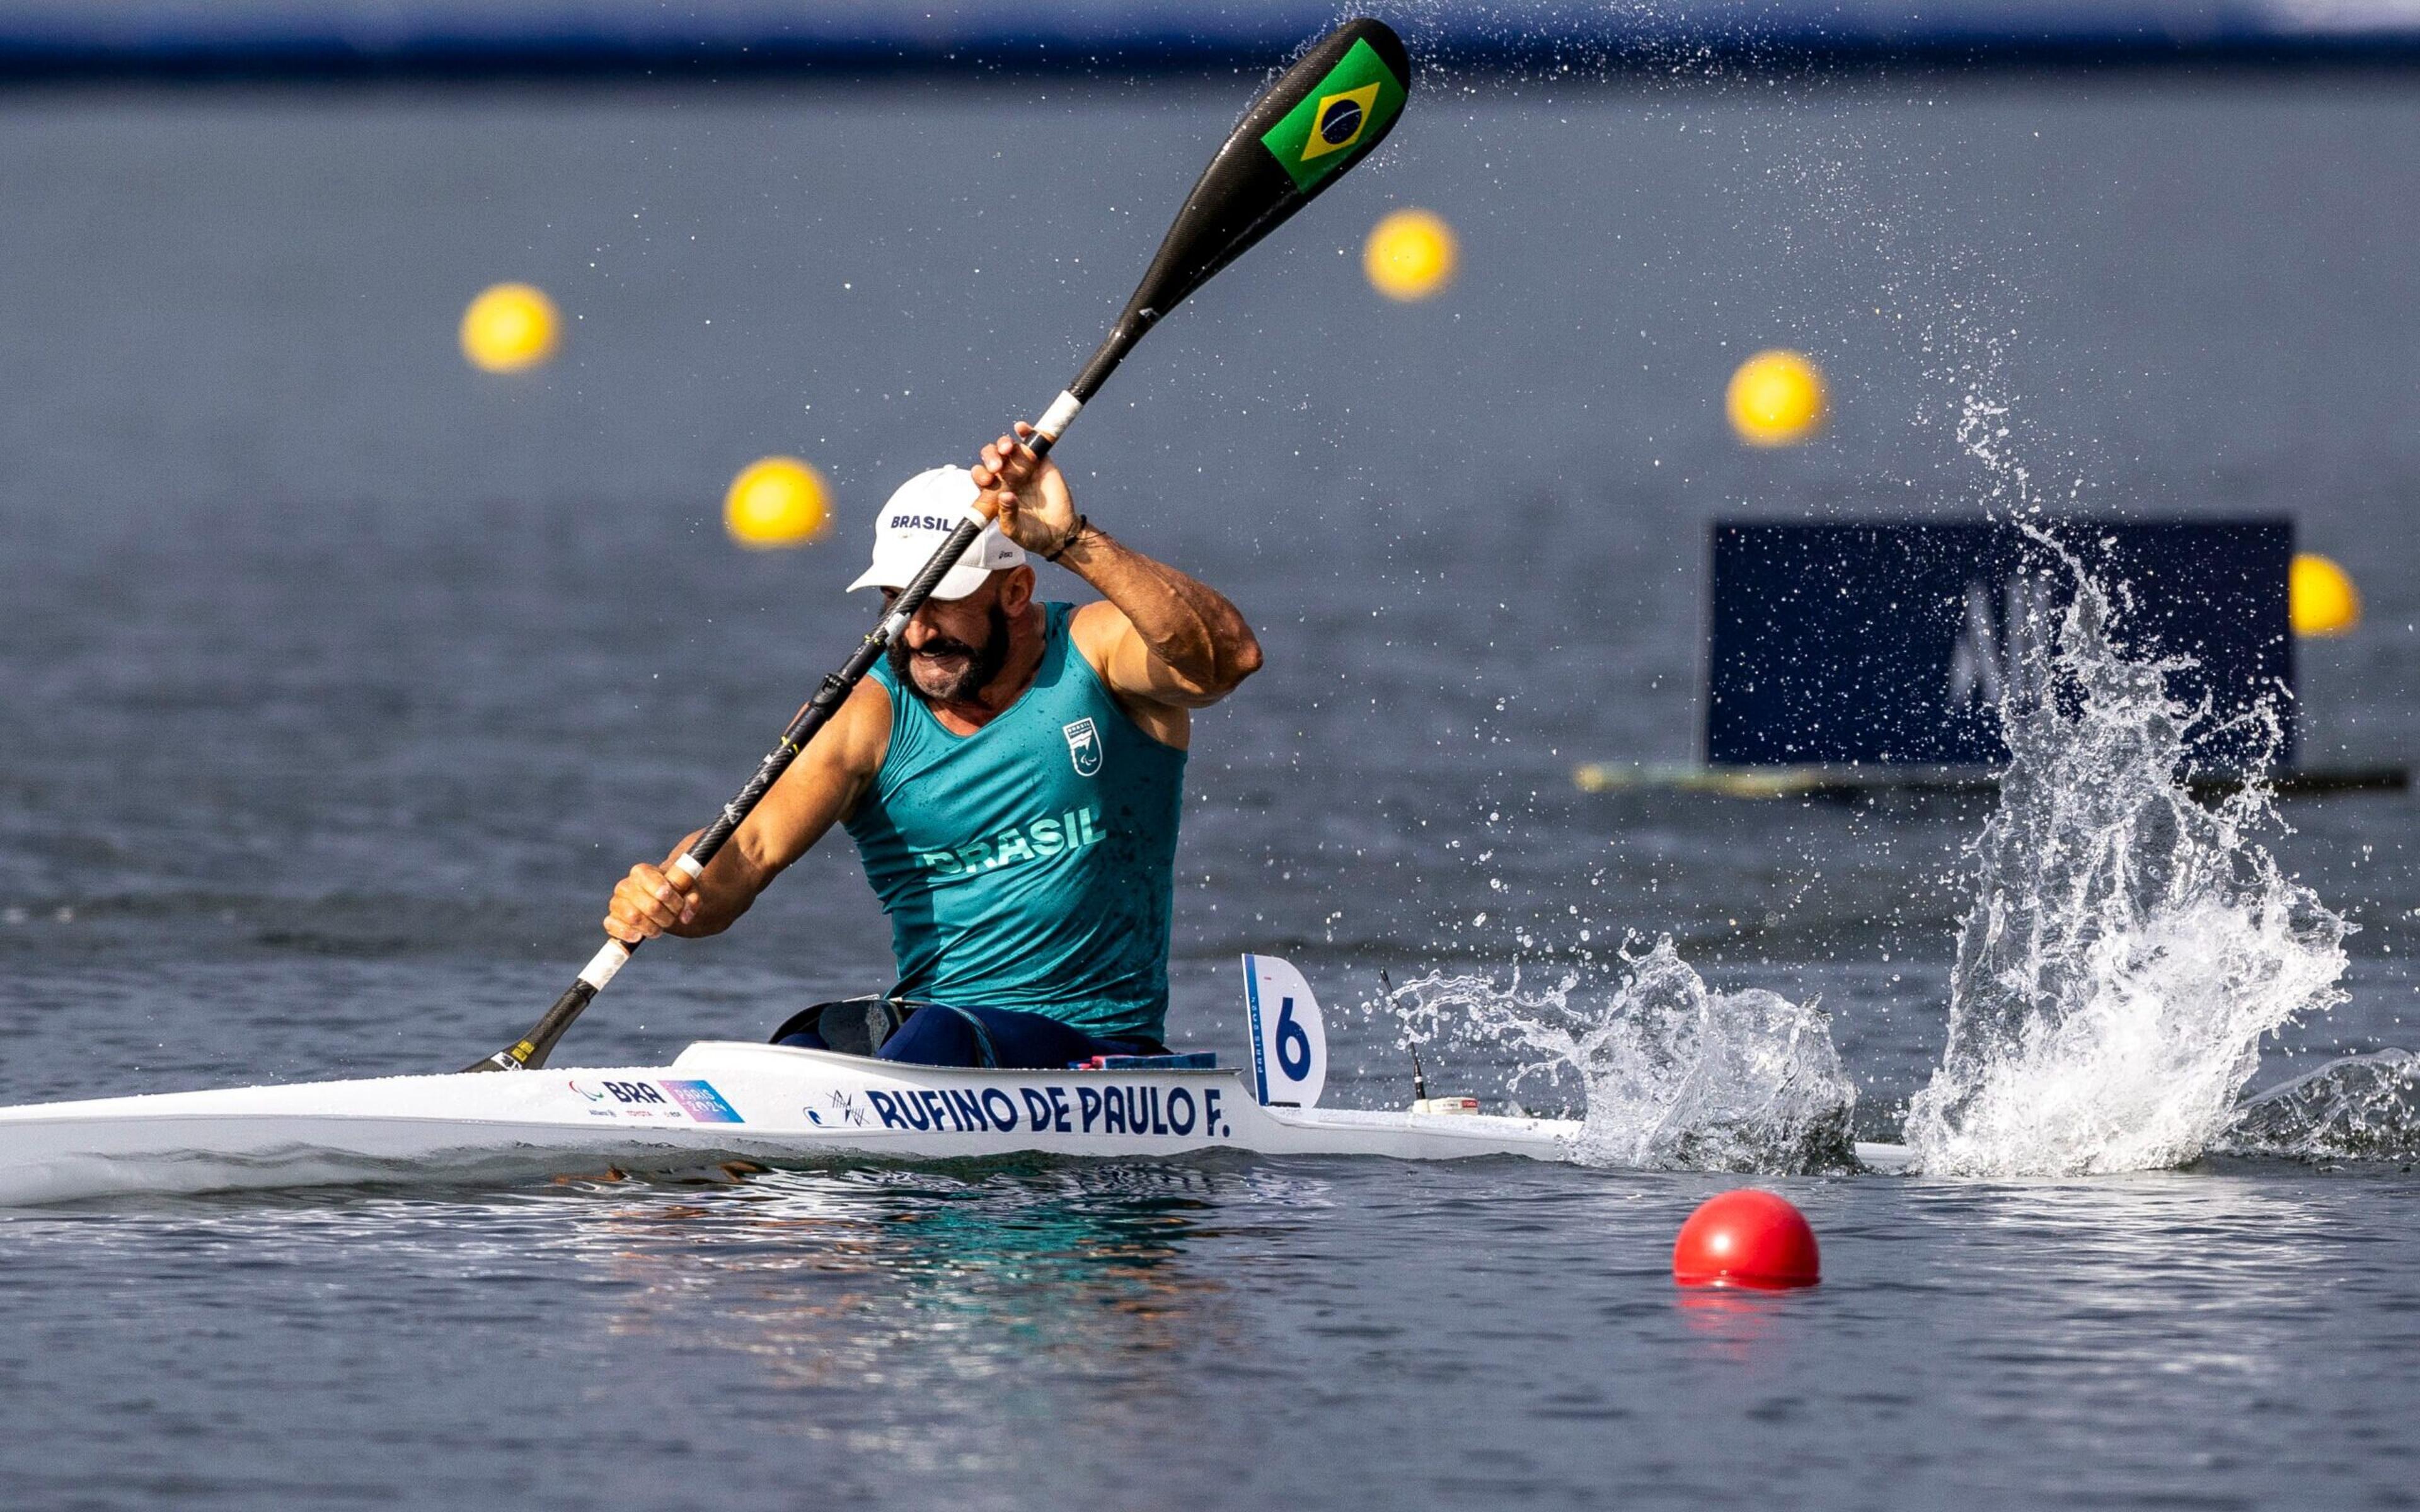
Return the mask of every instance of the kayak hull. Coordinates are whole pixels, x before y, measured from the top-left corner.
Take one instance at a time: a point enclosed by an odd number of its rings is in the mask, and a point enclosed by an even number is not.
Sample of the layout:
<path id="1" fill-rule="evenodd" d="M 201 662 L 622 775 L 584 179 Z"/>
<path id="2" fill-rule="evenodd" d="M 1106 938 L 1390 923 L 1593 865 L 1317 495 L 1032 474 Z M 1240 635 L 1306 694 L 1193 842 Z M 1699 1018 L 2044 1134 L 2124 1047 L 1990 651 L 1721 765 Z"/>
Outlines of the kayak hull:
<path id="1" fill-rule="evenodd" d="M 814 1050 L 731 1041 L 693 1043 L 669 1067 L 588 1068 L 399 1077 L 187 1092 L 0 1108 L 0 1205 L 26 1205 L 120 1193 L 171 1193 L 393 1181 L 487 1182 L 547 1176 L 688 1170 L 722 1163 L 982 1159 L 1022 1154 L 1121 1159 L 1181 1156 L 1222 1149 L 1270 1156 L 1380 1156 L 1418 1161 L 1504 1156 L 1568 1160 L 1582 1125 L 1567 1119 L 1262 1106 L 1237 1070 L 990 1071 L 922 1067 Z M 1892 1147 L 1860 1147 L 1869 1164 L 1890 1165 Z"/>
<path id="2" fill-rule="evenodd" d="M 1575 1121 L 1262 1107 L 1235 1070 L 1007 1072 L 920 1067 L 795 1047 L 709 1041 L 692 1045 L 669 1067 L 590 1068 L 401 1077 L 148 1095 L 0 1109 L 0 1204 L 21 1205 L 118 1192 L 180 1192 L 401 1180 L 492 1180 L 519 1175 L 679 1169 L 737 1159 L 788 1164 L 827 1158 L 945 1160 L 1033 1153 L 1125 1159 L 1232 1149 L 1264 1154 L 1374 1154 L 1419 1160 L 1508 1154 L 1561 1159 Z"/>

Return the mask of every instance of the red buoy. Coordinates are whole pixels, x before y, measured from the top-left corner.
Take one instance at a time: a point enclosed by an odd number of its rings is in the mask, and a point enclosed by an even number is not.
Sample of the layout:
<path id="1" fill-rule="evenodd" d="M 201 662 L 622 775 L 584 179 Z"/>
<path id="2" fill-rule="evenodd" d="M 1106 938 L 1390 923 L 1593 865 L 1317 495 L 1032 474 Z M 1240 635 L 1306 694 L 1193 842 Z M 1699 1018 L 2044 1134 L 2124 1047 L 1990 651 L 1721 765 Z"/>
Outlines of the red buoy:
<path id="1" fill-rule="evenodd" d="M 1719 1195 L 1699 1206 L 1681 1227 L 1673 1251 L 1673 1276 L 1678 1285 L 1783 1288 L 1814 1285 L 1820 1280 L 1820 1257 L 1815 1235 L 1799 1211 L 1786 1199 L 1762 1190 L 1742 1189 Z"/>

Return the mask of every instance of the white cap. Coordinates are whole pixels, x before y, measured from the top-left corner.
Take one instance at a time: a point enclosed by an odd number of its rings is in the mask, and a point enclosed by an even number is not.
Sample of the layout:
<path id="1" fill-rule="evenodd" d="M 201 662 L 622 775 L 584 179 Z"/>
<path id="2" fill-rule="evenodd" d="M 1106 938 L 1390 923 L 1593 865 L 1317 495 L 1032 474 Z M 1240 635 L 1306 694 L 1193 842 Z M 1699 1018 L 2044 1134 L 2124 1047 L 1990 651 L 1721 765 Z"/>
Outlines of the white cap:
<path id="1" fill-rule="evenodd" d="M 942 466 L 921 472 L 905 483 L 882 504 L 876 522 L 870 567 L 849 585 L 850 592 L 868 587 L 904 589 L 967 517 L 979 492 L 967 468 Z M 953 568 L 941 578 L 931 597 L 943 600 L 959 600 L 979 589 L 991 572 L 1025 564 L 1027 552 L 1001 534 L 996 523 L 987 525 Z"/>

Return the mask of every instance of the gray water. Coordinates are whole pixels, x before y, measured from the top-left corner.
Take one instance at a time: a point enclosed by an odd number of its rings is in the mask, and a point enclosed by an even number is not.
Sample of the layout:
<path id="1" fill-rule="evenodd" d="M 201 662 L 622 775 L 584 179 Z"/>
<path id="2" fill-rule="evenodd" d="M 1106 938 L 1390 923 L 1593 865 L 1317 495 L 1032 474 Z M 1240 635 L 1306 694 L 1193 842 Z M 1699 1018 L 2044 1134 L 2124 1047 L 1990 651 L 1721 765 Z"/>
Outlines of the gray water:
<path id="1" fill-rule="evenodd" d="M 888 487 L 1047 401 L 1122 300 L 1239 89 L 1167 83 L 540 92 L 18 93 L 0 116 L 0 1102 L 455 1067 L 520 1032 L 587 954 L 612 877 L 708 817 L 867 615 L 840 595 Z M 1174 1039 L 1238 1052 L 1237 950 L 1287 953 L 1334 1006 L 1375 995 L 1375 974 L 1606 973 L 1607 941 L 1664 933 L 1714 987 L 1822 1000 L 1868 1137 L 1889 1137 L 1940 1060 L 1975 800 L 1762 804 L 1575 793 L 1575 762 L 1689 757 L 1707 519 L 1977 514 L 2010 486 L 1957 436 L 1970 398 L 2009 408 L 2001 447 L 2049 498 L 2110 515 L 2290 512 L 2368 596 L 2361 633 L 2303 649 L 2306 758 L 2402 760 L 2415 748 L 2414 490 L 2420 107 L 2402 76 L 1430 85 L 1386 154 L 1166 323 L 1062 451 L 1092 516 L 1231 592 L 1262 629 L 1269 670 L 1198 726 L 1176 931 Z M 2052 1181 L 1787 1178 L 1825 1243 L 1826 1285 L 1785 1297 L 1683 1298 L 1664 1268 L 1679 1219 L 1732 1178 L 1536 1165 L 1290 1162 L 799 1170 L 725 1186 L 588 1186 L 121 1202 L 0 1218 L 0 1481 L 11 1504 L 801 1505 L 838 1502 L 1417 1504 L 2401 1504 L 2409 1501 L 2415 1184 L 2399 1158 L 2335 1167 L 2229 1157 L 2173 1172 Z M 848 854 L 807 859 L 728 937 L 648 952 L 577 1028 L 563 1061 L 646 1062 L 886 980 L 886 933 Z M 2392 794 L 2290 805 L 2279 863 L 2353 923 L 2344 1004 L 2271 1040 L 2254 1085 L 2412 1039 L 2413 802 Z M 1722 430 L 1721 382 L 1750 349 L 1811 348 L 1835 378 L 1832 430 L 1792 453 L 1745 453 Z M 844 529 L 805 552 L 749 555 L 721 536 L 722 484 L 766 452 L 810 456 L 840 489 Z M 573 319 L 562 359 L 522 380 L 471 374 L 452 343 L 468 295 L 506 276 L 548 286 Z M 1436 208 L 1462 232 L 1465 278 L 1430 305 L 1388 306 L 1358 282 L 1359 235 L 1392 204 Z M 1409 1080 L 1383 1026 L 1341 1019 L 1335 1101 L 1390 1105 Z M 1494 1097 L 1502 1068 L 1467 1055 L 1440 1077 Z"/>

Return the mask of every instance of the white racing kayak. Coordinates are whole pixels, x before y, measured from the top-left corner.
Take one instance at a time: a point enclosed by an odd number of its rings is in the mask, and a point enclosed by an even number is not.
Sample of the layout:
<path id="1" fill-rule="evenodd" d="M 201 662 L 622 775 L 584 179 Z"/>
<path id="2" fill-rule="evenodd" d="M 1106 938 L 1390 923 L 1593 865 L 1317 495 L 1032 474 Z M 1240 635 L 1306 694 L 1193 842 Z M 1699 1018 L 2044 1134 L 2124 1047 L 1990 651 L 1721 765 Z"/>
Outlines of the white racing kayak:
<path id="1" fill-rule="evenodd" d="M 1297 972 L 1275 957 L 1245 957 L 1253 1047 L 1251 1070 L 1136 1065 L 1043 1072 L 932 1068 L 814 1049 L 734 1041 L 694 1042 L 668 1067 L 577 1068 L 410 1076 L 195 1091 L 0 1108 L 0 1204 L 22 1205 L 118 1193 L 167 1193 L 386 1181 L 477 1181 L 692 1169 L 731 1162 L 978 1159 L 1025 1153 L 1103 1158 L 1163 1157 L 1222 1149 L 1264 1155 L 1370 1155 L 1426 1160 L 1512 1155 L 1568 1160 L 1583 1126 L 1578 1120 L 1432 1111 L 1465 1100 L 1439 1099 L 1404 1113 L 1319 1108 L 1326 1055 L 1316 1002 Z M 1904 1164 L 1897 1146 L 1859 1146 L 1858 1155 L 1872 1166 Z"/>

